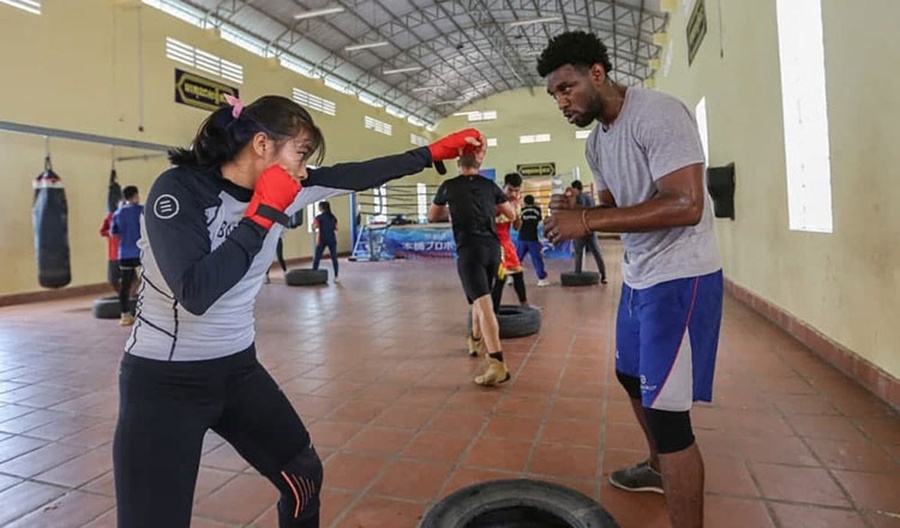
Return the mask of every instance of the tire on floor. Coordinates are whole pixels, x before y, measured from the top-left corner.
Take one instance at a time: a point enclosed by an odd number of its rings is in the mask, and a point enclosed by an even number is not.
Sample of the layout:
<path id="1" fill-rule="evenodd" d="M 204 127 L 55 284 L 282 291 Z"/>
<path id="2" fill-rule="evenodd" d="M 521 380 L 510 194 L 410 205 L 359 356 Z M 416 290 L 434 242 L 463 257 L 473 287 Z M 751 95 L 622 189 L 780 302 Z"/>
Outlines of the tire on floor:
<path id="1" fill-rule="evenodd" d="M 585 271 L 580 273 L 572 272 L 563 272 L 561 275 L 561 286 L 578 286 L 595 285 L 600 282 L 600 275 L 596 272 Z"/>
<path id="2" fill-rule="evenodd" d="M 284 276 L 285 283 L 290 286 L 306 286 L 326 284 L 328 280 L 328 271 L 324 269 L 317 270 L 309 269 L 293 269 L 287 271 Z"/>
<path id="3" fill-rule="evenodd" d="M 551 483 L 527 479 L 512 479 L 483 482 L 461 489 L 444 498 L 428 511 L 417 528 L 480 528 L 505 527 L 528 528 L 619 528 L 618 524 L 598 503 L 577 491 Z"/>
<path id="4" fill-rule="evenodd" d="M 538 309 L 528 306 L 506 305 L 501 305 L 497 316 L 499 328 L 500 339 L 508 339 L 522 337 L 534 334 L 540 331 L 541 323 L 541 313 Z M 471 331 L 471 310 L 467 318 L 468 329 Z"/>
<path id="5" fill-rule="evenodd" d="M 102 319 L 117 319 L 121 317 L 121 310 L 118 296 L 109 296 L 95 299 L 92 304 L 92 313 L 95 318 Z M 128 304 L 133 311 L 137 301 L 137 300 L 133 297 Z"/>

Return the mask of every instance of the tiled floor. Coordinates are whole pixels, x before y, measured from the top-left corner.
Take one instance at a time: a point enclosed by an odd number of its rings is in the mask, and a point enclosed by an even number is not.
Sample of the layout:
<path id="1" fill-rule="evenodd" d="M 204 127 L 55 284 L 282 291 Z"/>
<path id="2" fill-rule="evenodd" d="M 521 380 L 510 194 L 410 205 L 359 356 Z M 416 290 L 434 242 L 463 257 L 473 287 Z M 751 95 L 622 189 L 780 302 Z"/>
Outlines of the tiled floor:
<path id="1" fill-rule="evenodd" d="M 259 301 L 259 354 L 308 424 L 325 462 L 324 527 L 411 528 L 432 502 L 467 484 L 495 478 L 527 476 L 563 483 L 598 499 L 625 528 L 668 527 L 662 496 L 627 493 L 610 488 L 605 478 L 611 469 L 643 459 L 643 440 L 612 370 L 613 316 L 619 288 L 617 245 L 604 241 L 611 267 L 611 285 L 574 289 L 529 287 L 530 300 L 544 309 L 541 335 L 504 342 L 504 351 L 515 371 L 513 382 L 497 390 L 482 390 L 469 382 L 481 365 L 463 352 L 466 308 L 451 262 L 345 263 L 340 285 L 302 289 L 286 287 L 276 281 L 264 289 Z M 707 470 L 707 526 L 733 528 L 900 527 L 900 419 L 881 403 L 744 307 L 727 298 L 714 405 L 698 406 L 693 415 Z M 115 517 L 110 455 L 112 430 L 117 412 L 116 373 L 126 332 L 113 321 L 94 320 L 90 313 L 90 298 L 0 309 L 0 527 L 113 527 Z M 276 526 L 274 490 L 216 436 L 208 435 L 195 500 L 195 527 Z M 564 263 L 551 263 L 556 278 Z"/>

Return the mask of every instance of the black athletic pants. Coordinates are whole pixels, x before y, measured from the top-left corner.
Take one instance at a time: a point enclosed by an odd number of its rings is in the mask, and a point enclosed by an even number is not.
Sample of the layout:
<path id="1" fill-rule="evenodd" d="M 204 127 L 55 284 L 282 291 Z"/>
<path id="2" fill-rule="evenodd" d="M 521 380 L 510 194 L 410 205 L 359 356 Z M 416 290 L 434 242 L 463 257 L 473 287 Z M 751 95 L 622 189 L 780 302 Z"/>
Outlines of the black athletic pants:
<path id="1" fill-rule="evenodd" d="M 195 487 L 204 436 L 210 428 L 227 441 L 255 468 L 281 491 L 282 497 L 278 504 L 280 528 L 319 528 L 319 493 L 322 479 L 322 468 L 303 423 L 273 379 L 256 359 L 255 347 L 237 354 L 213 360 L 182 362 L 153 360 L 126 354 L 120 366 L 120 410 L 114 441 L 113 454 L 118 520 L 118 528 L 189 528 Z"/>
<path id="2" fill-rule="evenodd" d="M 120 259 L 118 262 L 121 273 L 121 278 L 119 294 L 119 298 L 121 314 L 131 313 L 133 315 L 133 310 L 131 310 L 129 304 L 131 293 L 131 289 L 137 277 L 137 269 L 141 264 L 139 258 L 129 258 L 127 259 Z"/>

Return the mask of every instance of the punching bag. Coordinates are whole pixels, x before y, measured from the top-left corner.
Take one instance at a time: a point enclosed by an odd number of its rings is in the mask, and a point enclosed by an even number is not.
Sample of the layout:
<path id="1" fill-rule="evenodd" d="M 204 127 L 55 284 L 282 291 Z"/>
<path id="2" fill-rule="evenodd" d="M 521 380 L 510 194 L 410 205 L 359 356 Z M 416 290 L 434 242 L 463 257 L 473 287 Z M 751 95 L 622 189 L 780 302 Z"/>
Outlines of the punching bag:
<path id="1" fill-rule="evenodd" d="M 118 208 L 123 196 L 121 187 L 117 181 L 117 173 L 114 167 L 111 171 L 108 189 L 107 200 L 107 213 L 114 213 Z"/>
<path id="2" fill-rule="evenodd" d="M 34 181 L 33 223 L 35 238 L 35 249 L 37 261 L 39 283 L 43 288 L 61 288 L 71 283 L 70 256 L 67 222 L 67 202 L 62 182 L 58 175 L 53 172 L 49 155 L 45 160 L 45 170 Z"/>

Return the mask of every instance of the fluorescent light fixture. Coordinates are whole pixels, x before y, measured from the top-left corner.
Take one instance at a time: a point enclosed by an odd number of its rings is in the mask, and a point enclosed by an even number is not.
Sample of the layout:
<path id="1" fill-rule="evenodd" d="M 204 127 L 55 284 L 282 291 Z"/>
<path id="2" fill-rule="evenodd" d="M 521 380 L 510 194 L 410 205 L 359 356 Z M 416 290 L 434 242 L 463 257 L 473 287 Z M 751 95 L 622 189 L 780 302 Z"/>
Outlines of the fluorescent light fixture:
<path id="1" fill-rule="evenodd" d="M 412 92 L 422 92 L 436 90 L 442 88 L 441 86 L 419 86 L 421 87 L 416 87 L 411 89 Z"/>
<path id="2" fill-rule="evenodd" d="M 297 14 L 292 17 L 296 20 L 300 20 L 332 14 L 343 12 L 345 9 L 342 7 L 336 6 L 338 7 L 333 7 L 320 9 Z"/>
<path id="3" fill-rule="evenodd" d="M 545 17 L 527 20 L 523 20 L 510 23 L 507 27 L 517 27 L 529 25 L 560 21 L 562 18 L 559 16 L 552 16 L 550 17 Z"/>
<path id="4" fill-rule="evenodd" d="M 394 69 L 384 70 L 383 73 L 385 75 L 397 74 L 402 73 L 413 72 L 418 71 L 424 68 L 420 66 L 413 66 L 415 67 L 410 67 Z"/>
<path id="5" fill-rule="evenodd" d="M 472 114 L 477 114 L 480 112 L 474 111 L 465 111 L 461 112 L 457 112 L 451 115 L 456 116 L 463 116 L 467 117 Z"/>
<path id="6" fill-rule="evenodd" d="M 430 104 L 437 105 L 448 105 L 457 104 L 465 102 L 464 98 L 457 100 L 450 100 L 438 101 Z"/>
<path id="7" fill-rule="evenodd" d="M 376 42 L 346 46 L 344 50 L 349 52 L 380 47 L 389 45 L 388 41 L 380 41 Z"/>

